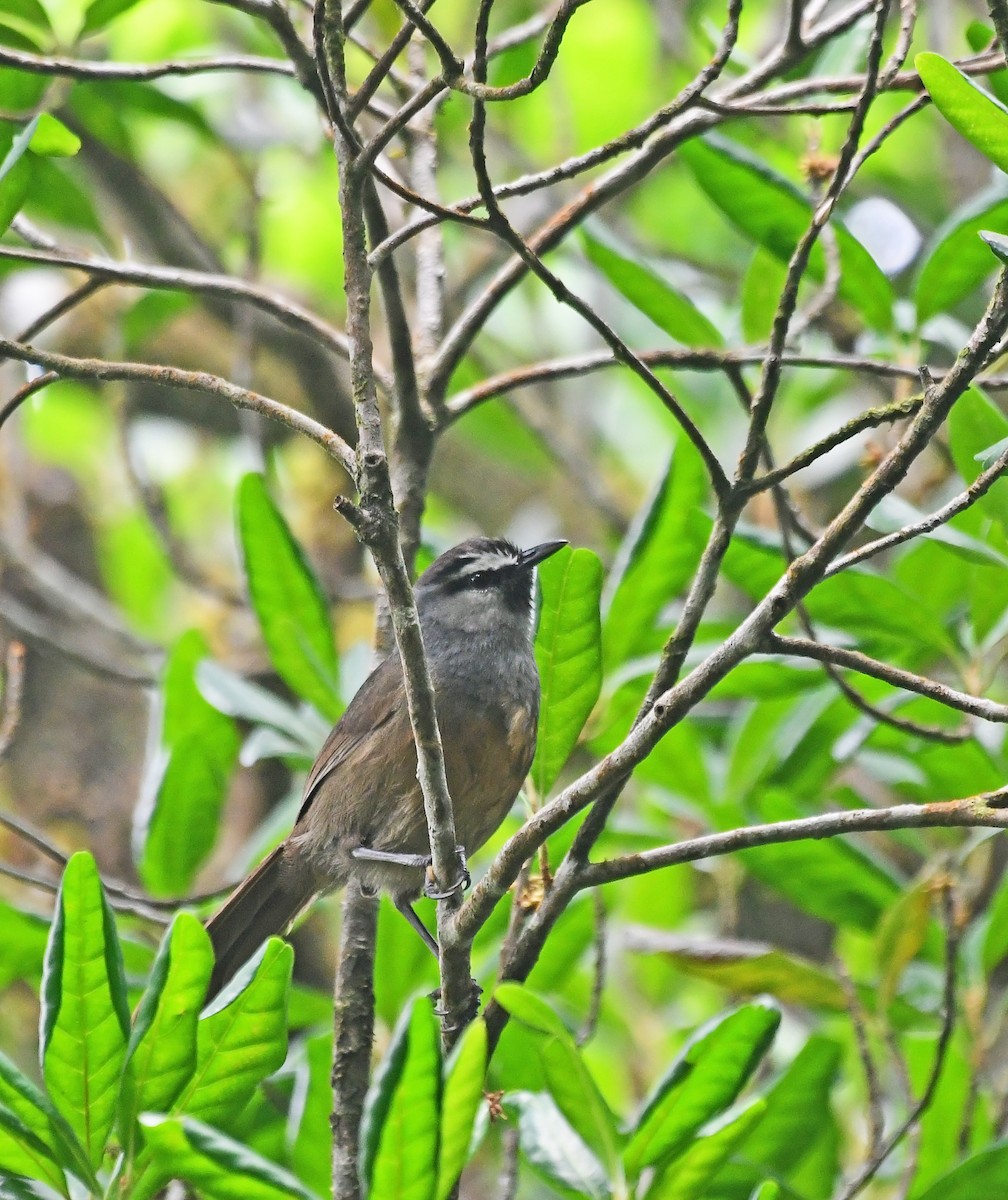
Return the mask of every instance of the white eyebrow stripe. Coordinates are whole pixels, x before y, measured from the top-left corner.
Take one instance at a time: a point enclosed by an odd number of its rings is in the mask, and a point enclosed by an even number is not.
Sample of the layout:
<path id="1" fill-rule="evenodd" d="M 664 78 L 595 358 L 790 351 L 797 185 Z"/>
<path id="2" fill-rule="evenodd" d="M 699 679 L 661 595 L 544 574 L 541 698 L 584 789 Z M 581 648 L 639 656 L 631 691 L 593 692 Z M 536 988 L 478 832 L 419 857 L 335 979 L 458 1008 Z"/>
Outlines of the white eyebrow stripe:
<path id="1" fill-rule="evenodd" d="M 492 571 L 504 569 L 515 564 L 516 560 L 514 556 L 497 551 L 490 551 L 473 555 L 462 565 L 461 574 L 469 575 L 484 571 Z"/>

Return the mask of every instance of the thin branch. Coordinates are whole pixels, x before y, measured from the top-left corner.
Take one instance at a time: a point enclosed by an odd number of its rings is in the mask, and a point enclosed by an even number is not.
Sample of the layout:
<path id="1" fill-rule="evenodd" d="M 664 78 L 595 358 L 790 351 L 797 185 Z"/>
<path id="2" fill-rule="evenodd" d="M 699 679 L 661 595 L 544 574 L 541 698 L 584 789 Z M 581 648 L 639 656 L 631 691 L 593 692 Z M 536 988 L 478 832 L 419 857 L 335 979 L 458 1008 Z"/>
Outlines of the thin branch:
<path id="1" fill-rule="evenodd" d="M 59 374 L 54 371 L 48 371 L 37 375 L 31 379 L 14 393 L 12 397 L 0 408 L 0 429 L 19 407 L 31 397 L 59 378 Z"/>
<path id="2" fill-rule="evenodd" d="M 335 996 L 334 1056 L 332 1074 L 333 1093 L 338 1099 L 331 1112 L 330 1119 L 333 1132 L 333 1194 L 341 1200 L 360 1200 L 359 1158 L 359 1133 L 368 1081 L 368 1073 L 373 1037 L 374 1013 L 374 956 L 377 927 L 378 902 L 376 897 L 363 895 L 351 885 L 344 894 Z"/>
<path id="3" fill-rule="evenodd" d="M 273 74 L 291 77 L 295 75 L 294 66 L 285 59 L 243 55 L 223 55 L 189 60 L 185 59 L 137 64 L 92 61 L 56 55 L 38 55 L 2 46 L 0 50 L 0 65 L 32 73 L 85 80 L 122 81 L 146 81 L 171 76 L 190 76 L 214 72 L 236 72 Z"/>
<path id="4" fill-rule="evenodd" d="M 344 334 L 310 310 L 253 281 L 233 276 L 182 268 L 118 262 L 89 256 L 0 245 L 0 258 L 83 271 L 93 279 L 161 290 L 181 291 L 197 295 L 215 296 L 245 302 L 274 317 L 284 325 L 313 337 L 344 360 L 349 359 L 349 348 Z"/>
<path id="5" fill-rule="evenodd" d="M 579 870 L 576 891 L 656 871 L 764 846 L 861 833 L 926 828 L 986 827 L 1008 829 L 1008 787 L 995 791 L 957 800 L 920 804 L 905 804 L 879 809 L 859 809 L 825 813 L 793 820 L 741 827 L 730 831 L 704 835 L 629 855 L 587 863 Z"/>
<path id="6" fill-rule="evenodd" d="M 729 494 L 728 478 L 718 459 L 695 423 L 676 398 L 608 323 L 546 267 L 541 258 L 521 237 L 509 222 L 494 196 L 485 153 L 486 107 L 480 99 L 474 103 L 470 132 L 470 154 L 490 226 L 515 252 L 528 269 L 543 281 L 558 302 L 571 308 L 602 337 L 614 355 L 645 383 L 673 415 L 700 455 L 719 501 L 723 502 Z M 482 0 L 477 27 L 476 52 L 473 70 L 477 83 L 486 75 L 486 27 L 489 17 L 489 0 Z"/>
<path id="7" fill-rule="evenodd" d="M 845 996 L 848 1017 L 854 1031 L 856 1044 L 865 1080 L 868 1104 L 868 1158 L 874 1157 L 882 1143 L 885 1130 L 882 1090 L 877 1067 L 870 1048 L 866 1014 L 853 981 L 842 960 L 836 955 L 834 962 L 834 967 Z"/>
<path id="8" fill-rule="evenodd" d="M 356 468 L 354 452 L 336 433 L 303 413 L 260 394 L 237 386 L 216 375 L 161 365 L 73 357 L 0 338 L 0 355 L 45 367 L 65 377 L 106 381 L 140 381 L 164 387 L 174 387 L 207 395 L 224 400 L 239 408 L 253 411 L 285 425 L 315 442 L 342 466 L 352 478 Z"/>
<path id="9" fill-rule="evenodd" d="M 765 640 L 764 647 L 770 653 L 806 658 L 848 669 L 933 700 L 947 707 L 996 723 L 1008 723 L 1008 706 L 960 692 L 938 682 L 871 658 L 863 653 L 807 639 L 770 634 Z"/>
<path id="10" fill-rule="evenodd" d="M 0 760 L 6 755 L 20 721 L 23 690 L 25 647 L 18 640 L 12 640 L 8 645 L 5 660 L 2 700 L 0 710 Z M 4 821 L 4 815 L 0 813 L 0 821 Z"/>
<path id="11" fill-rule="evenodd" d="M 106 286 L 107 280 L 93 277 L 77 287 L 36 318 L 24 329 L 14 339 L 21 342 L 27 342 L 49 327 L 67 313 Z"/>
<path id="12" fill-rule="evenodd" d="M 578 1032 L 576 1040 L 579 1046 L 584 1046 L 594 1037 L 600 1016 L 607 972 L 607 916 L 604 897 L 599 889 L 593 892 L 595 924 L 594 937 L 595 952 L 594 956 L 592 988 L 588 1012 Z"/>
<path id="13" fill-rule="evenodd" d="M 874 26 L 868 50 L 865 81 L 839 153 L 835 167 L 821 203 L 816 208 L 811 221 L 795 248 L 789 260 L 785 282 L 773 319 L 770 338 L 759 385 L 754 395 L 748 432 L 736 473 L 736 484 L 744 487 L 755 474 L 768 421 L 782 378 L 781 357 L 797 305 L 800 285 L 806 274 L 813 249 L 819 240 L 849 179 L 849 170 L 855 156 L 868 112 L 875 97 L 883 47 L 883 41 L 890 0 L 876 0 Z"/>
<path id="14" fill-rule="evenodd" d="M 940 527 L 978 501 L 1008 470 L 1008 446 L 994 462 L 979 475 L 970 486 L 939 509 L 918 521 L 864 545 L 835 561 L 827 571 L 826 577 L 832 576 L 847 568 Z"/>
<path id="15" fill-rule="evenodd" d="M 904 1120 L 866 1163 L 860 1172 L 838 1193 L 836 1200 L 852 1200 L 872 1179 L 893 1151 L 916 1125 L 933 1100 L 943 1070 L 955 1025 L 956 1013 L 956 971 L 959 935 L 954 908 L 954 897 L 950 883 L 946 881 L 942 892 L 945 935 L 945 964 L 941 1023 L 931 1069 L 924 1090 Z"/>

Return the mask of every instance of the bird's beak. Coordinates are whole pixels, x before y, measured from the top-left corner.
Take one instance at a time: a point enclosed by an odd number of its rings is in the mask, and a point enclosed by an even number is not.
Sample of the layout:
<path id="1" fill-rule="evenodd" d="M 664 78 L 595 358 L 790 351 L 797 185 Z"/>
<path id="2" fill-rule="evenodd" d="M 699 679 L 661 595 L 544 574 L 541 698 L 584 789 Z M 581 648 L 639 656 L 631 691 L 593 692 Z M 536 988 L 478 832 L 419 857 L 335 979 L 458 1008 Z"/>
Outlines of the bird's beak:
<path id="1" fill-rule="evenodd" d="M 567 540 L 561 539 L 545 542 L 522 551 L 519 556 L 519 565 L 523 567 L 529 567 L 537 565 L 569 544 Z"/>

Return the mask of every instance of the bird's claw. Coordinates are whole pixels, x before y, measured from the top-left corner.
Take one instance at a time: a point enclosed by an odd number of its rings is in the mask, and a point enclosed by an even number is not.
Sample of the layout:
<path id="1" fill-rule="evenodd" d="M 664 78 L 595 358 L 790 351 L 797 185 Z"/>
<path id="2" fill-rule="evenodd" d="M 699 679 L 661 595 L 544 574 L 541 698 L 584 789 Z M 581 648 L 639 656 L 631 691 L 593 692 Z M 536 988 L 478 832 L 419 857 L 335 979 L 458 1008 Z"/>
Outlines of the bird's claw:
<path id="1" fill-rule="evenodd" d="M 426 865 L 425 880 L 422 893 L 427 897 L 434 900 L 446 899 L 458 893 L 467 889 L 471 886 L 471 878 L 467 865 L 464 847 L 456 845 L 460 874 L 456 882 L 446 889 L 438 887 L 438 880 L 433 871 L 432 861 L 428 859 Z"/>

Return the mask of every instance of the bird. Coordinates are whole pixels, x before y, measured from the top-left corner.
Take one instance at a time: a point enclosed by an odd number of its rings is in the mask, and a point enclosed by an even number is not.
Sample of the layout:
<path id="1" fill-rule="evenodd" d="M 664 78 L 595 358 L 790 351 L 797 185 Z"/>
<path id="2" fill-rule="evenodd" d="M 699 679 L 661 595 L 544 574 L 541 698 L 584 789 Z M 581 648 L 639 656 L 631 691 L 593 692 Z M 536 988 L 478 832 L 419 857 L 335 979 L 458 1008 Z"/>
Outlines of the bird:
<path id="1" fill-rule="evenodd" d="M 363 683 L 328 736 L 306 779 L 301 807 L 290 834 L 236 889 L 205 925 L 216 957 L 207 996 L 214 997 L 270 935 L 282 935 L 316 897 L 353 883 L 369 894 L 385 891 L 435 955 L 438 945 L 411 906 L 423 890 L 435 896 L 429 873 L 430 843 L 398 650 L 394 648 Z M 431 679 L 465 881 L 465 856 L 477 851 L 503 822 L 528 774 L 536 747 L 540 685 L 533 649 L 535 568 L 568 543 L 553 539 L 523 550 L 505 538 L 471 537 L 439 555 L 416 581 L 414 592 Z"/>

